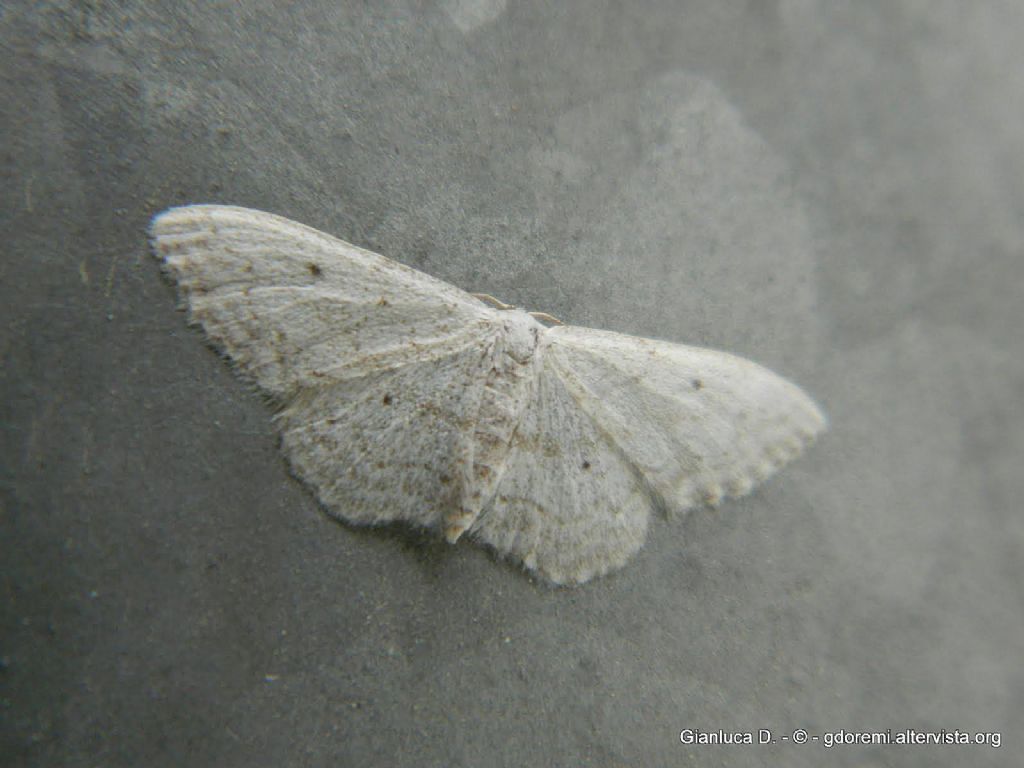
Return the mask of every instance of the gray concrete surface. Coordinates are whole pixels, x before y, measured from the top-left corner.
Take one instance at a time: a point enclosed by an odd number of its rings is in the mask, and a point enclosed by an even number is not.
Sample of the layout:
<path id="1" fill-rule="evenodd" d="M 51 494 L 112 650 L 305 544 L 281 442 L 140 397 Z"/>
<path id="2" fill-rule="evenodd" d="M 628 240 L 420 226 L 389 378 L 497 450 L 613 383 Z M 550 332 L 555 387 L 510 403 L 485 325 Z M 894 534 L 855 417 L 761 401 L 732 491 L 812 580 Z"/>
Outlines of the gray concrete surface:
<path id="1" fill-rule="evenodd" d="M 396 766 L 903 766 L 1020 766 L 1024 697 L 1024 244 L 1024 7 L 1014 2 L 510 2 L 486 0 L 382 4 L 323 0 L 298 3 L 17 3 L 0 9 L 2 424 L 0 762 L 8 766 L 321 765 Z M 353 530 L 327 519 L 279 458 L 269 410 L 188 328 L 146 247 L 145 228 L 152 213 L 185 202 L 225 202 L 276 211 L 454 282 L 572 322 L 728 349 L 764 363 L 802 383 L 830 412 L 832 431 L 803 459 L 746 500 L 653 525 L 649 544 L 625 571 L 577 590 L 546 589 L 472 545 L 450 546 L 408 531 Z M 1001 732 L 1003 746 L 685 746 L 682 728 L 826 732 L 914 728 Z"/>

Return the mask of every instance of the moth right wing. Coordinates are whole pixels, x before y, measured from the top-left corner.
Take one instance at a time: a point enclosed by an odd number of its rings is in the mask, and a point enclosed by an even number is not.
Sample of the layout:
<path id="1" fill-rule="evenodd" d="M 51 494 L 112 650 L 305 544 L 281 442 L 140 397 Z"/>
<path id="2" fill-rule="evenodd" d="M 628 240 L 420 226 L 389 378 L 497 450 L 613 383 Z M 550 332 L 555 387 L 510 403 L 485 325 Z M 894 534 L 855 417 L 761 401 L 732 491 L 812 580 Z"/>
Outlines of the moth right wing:
<path id="1" fill-rule="evenodd" d="M 826 425 L 820 410 L 798 387 L 756 364 L 725 353 L 572 326 L 547 328 L 534 390 L 523 412 L 495 495 L 471 530 L 474 536 L 558 584 L 579 583 L 621 567 L 644 543 L 650 510 L 663 500 L 669 509 L 685 509 L 701 501 L 716 502 L 723 494 L 740 495 L 791 458 Z"/>
<path id="2" fill-rule="evenodd" d="M 530 390 L 494 495 L 469 530 L 471 536 L 556 584 L 578 584 L 621 567 L 644 543 L 653 496 L 628 460 L 595 424 L 557 373 L 542 362 Z"/>
<path id="3" fill-rule="evenodd" d="M 456 287 L 381 256 L 279 216 L 234 206 L 195 205 L 170 209 L 155 217 L 150 229 L 155 251 L 176 281 L 192 322 L 202 326 L 215 345 L 234 361 L 241 371 L 278 399 L 286 400 L 305 387 L 315 387 L 452 354 L 480 344 L 496 330 L 497 312 Z"/>
<path id="4" fill-rule="evenodd" d="M 826 418 L 812 399 L 795 384 L 748 360 L 724 352 L 575 326 L 551 327 L 546 334 L 545 363 L 554 368 L 583 411 L 664 499 L 669 509 L 683 510 L 703 501 L 714 505 L 724 496 L 742 496 L 797 455 L 826 427 Z"/>

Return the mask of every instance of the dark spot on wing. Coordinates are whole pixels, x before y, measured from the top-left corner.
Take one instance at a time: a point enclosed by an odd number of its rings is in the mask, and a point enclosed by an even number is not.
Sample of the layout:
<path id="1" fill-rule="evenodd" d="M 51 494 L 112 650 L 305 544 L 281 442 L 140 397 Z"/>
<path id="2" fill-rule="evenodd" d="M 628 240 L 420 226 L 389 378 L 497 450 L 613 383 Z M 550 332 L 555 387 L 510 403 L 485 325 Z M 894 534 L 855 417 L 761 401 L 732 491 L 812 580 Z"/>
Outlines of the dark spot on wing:
<path id="1" fill-rule="evenodd" d="M 584 470 L 588 470 L 592 467 L 591 466 L 590 462 L 586 460 L 583 460 L 582 465 L 582 469 Z"/>
<path id="2" fill-rule="evenodd" d="M 392 404 L 392 398 L 389 393 L 385 393 L 382 399 L 382 403 L 386 406 Z"/>
<path id="3" fill-rule="evenodd" d="M 699 390 L 703 388 L 704 384 L 702 380 L 698 378 L 691 380 L 691 384 L 694 390 Z"/>
<path id="4" fill-rule="evenodd" d="M 320 277 L 323 273 L 321 268 L 317 263 L 310 262 L 307 267 L 311 275 L 315 277 Z"/>

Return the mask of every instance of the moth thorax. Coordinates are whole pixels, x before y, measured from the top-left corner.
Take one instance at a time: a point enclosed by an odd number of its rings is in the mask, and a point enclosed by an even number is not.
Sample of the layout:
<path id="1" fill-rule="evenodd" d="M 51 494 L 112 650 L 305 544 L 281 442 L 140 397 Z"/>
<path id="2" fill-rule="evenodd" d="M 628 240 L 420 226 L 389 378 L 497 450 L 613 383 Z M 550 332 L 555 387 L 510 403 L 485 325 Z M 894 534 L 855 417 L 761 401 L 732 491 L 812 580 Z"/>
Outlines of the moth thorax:
<path id="1" fill-rule="evenodd" d="M 543 326 L 523 311 L 516 309 L 504 312 L 503 321 L 505 336 L 503 340 L 504 352 L 518 363 L 525 364 L 533 355 L 536 349 Z"/>

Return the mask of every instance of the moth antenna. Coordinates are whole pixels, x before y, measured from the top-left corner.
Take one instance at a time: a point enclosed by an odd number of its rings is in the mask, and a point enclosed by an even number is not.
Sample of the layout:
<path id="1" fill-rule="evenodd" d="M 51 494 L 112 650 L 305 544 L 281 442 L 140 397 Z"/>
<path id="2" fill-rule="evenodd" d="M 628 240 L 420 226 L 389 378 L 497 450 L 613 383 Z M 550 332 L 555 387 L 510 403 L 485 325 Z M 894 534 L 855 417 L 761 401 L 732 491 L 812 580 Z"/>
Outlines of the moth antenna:
<path id="1" fill-rule="evenodd" d="M 529 312 L 528 314 L 536 320 L 556 325 L 564 325 L 563 321 L 545 312 Z"/>
<path id="2" fill-rule="evenodd" d="M 516 305 L 507 304 L 499 300 L 490 294 L 482 293 L 471 293 L 472 296 L 486 303 L 489 303 L 499 310 L 509 310 L 516 309 Z"/>

